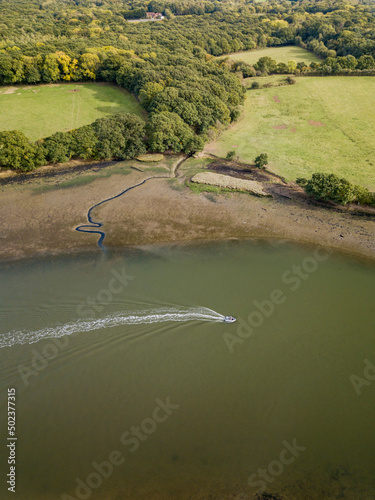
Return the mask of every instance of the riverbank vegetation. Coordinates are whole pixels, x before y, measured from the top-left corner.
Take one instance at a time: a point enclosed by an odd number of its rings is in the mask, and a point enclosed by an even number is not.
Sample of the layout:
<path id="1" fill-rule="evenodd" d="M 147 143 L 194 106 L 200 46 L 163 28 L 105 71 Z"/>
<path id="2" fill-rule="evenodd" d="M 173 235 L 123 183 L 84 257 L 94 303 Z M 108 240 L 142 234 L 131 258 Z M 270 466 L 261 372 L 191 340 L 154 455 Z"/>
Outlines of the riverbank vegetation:
<path id="1" fill-rule="evenodd" d="M 340 178 L 333 174 L 314 173 L 310 179 L 300 178 L 295 182 L 305 189 L 306 193 L 318 200 L 329 201 L 342 205 L 355 202 L 365 205 L 375 205 L 375 193 L 371 193 L 369 190 L 357 185 L 351 183 L 345 179 Z"/>
<path id="2" fill-rule="evenodd" d="M 141 163 L 135 160 L 93 163 L 72 162 L 62 165 L 45 167 L 26 173 L 4 178 L 1 183 L 0 209 L 7 228 L 0 251 L 2 258 L 22 257 L 40 252 L 54 254 L 90 250 L 97 239 L 89 237 L 78 237 L 73 228 L 84 222 L 83 216 L 94 201 L 106 199 L 152 175 L 158 178 L 130 191 L 125 198 L 101 207 L 99 214 L 105 225 L 106 240 L 110 248 L 156 243 L 201 240 L 221 240 L 225 238 L 276 238 L 321 245 L 372 258 L 374 254 L 373 221 L 373 210 L 354 206 L 344 207 L 336 206 L 334 210 L 325 210 L 327 205 L 311 201 L 298 186 L 277 181 L 276 177 L 263 170 L 204 157 L 191 157 L 181 164 L 186 155 L 167 155 L 160 163 Z M 273 196 L 268 198 L 238 193 L 207 185 L 195 185 L 203 194 L 192 192 L 189 180 L 192 176 L 208 170 L 238 177 L 259 180 Z M 25 232 L 25 220 L 30 214 L 28 230 Z M 173 176 L 179 164 L 177 178 Z"/>
<path id="3" fill-rule="evenodd" d="M 21 131 L 10 131 L 0 132 L 0 164 L 5 168 L 29 171 L 47 163 L 63 163 L 73 159 L 96 159 L 101 160 L 110 158 L 122 160 L 133 158 L 147 151 L 144 140 L 145 132 L 145 125 L 142 119 L 133 114 L 117 114 L 112 116 L 96 120 L 93 124 L 84 126 L 64 133 L 58 132 L 44 139 L 39 140 L 32 144 Z"/>

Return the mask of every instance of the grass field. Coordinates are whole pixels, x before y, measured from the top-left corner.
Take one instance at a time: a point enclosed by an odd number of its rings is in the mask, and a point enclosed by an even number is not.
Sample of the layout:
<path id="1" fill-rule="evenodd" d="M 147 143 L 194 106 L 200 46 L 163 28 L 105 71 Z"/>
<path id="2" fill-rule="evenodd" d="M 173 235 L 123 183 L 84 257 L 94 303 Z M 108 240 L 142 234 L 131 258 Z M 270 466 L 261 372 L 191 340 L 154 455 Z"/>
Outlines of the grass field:
<path id="1" fill-rule="evenodd" d="M 262 57 L 268 56 L 274 59 L 278 62 L 288 63 L 288 61 L 293 60 L 297 62 L 304 62 L 308 64 L 312 62 L 320 62 L 321 60 L 311 52 L 297 46 L 285 46 L 281 47 L 275 47 L 263 49 L 233 53 L 226 56 L 234 60 L 240 60 L 252 65 L 254 64 Z"/>
<path id="2" fill-rule="evenodd" d="M 252 163 L 255 157 L 261 153 L 269 153 L 269 168 L 289 180 L 294 180 L 298 177 L 308 177 L 314 172 L 327 172 L 334 173 L 373 190 L 375 189 L 375 108 L 374 77 L 303 77 L 298 79 L 295 85 L 248 91 L 243 113 L 238 122 L 225 131 L 218 140 L 207 145 L 205 151 L 225 157 L 228 151 L 235 150 L 241 160 Z"/>
<path id="3" fill-rule="evenodd" d="M 125 112 L 134 113 L 141 117 L 146 115 L 140 105 L 132 95 L 116 86 L 96 83 L 85 83 L 83 84 L 62 84 L 35 86 L 0 87 L 0 130 L 20 130 L 33 140 L 47 136 L 58 131 L 66 131 L 91 123 L 97 119 L 114 113 Z"/>

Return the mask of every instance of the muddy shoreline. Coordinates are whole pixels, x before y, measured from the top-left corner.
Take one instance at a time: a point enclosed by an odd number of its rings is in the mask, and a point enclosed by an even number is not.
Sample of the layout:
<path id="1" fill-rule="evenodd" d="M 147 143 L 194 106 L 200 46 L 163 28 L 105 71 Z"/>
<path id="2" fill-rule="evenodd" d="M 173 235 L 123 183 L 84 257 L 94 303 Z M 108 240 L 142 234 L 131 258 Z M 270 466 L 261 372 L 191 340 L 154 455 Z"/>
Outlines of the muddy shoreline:
<path id="1" fill-rule="evenodd" d="M 183 163 L 184 157 L 175 155 L 155 166 L 136 162 L 110 162 L 90 164 L 73 164 L 15 177 L 2 176 L 0 180 L 0 260 L 5 261 L 40 256 L 100 252 L 97 246 L 97 235 L 78 233 L 75 229 L 78 225 L 87 223 L 87 212 L 91 206 L 118 193 L 150 176 L 158 177 L 116 199 L 102 205 L 94 211 L 95 220 L 101 221 L 106 234 L 105 243 L 108 250 L 157 244 L 187 244 L 223 240 L 282 240 L 297 244 L 322 246 L 346 254 L 375 261 L 375 213 L 356 207 L 335 207 L 319 204 L 307 198 L 297 186 L 286 183 L 272 174 L 258 173 L 242 165 L 228 164 L 224 161 L 214 161 L 208 166 L 211 171 L 260 181 L 272 196 L 265 198 L 239 193 L 195 193 L 185 183 L 195 171 L 188 162 Z M 78 176 L 91 175 L 88 184 L 78 185 Z M 72 183 L 71 187 L 60 188 L 67 179 Z"/>

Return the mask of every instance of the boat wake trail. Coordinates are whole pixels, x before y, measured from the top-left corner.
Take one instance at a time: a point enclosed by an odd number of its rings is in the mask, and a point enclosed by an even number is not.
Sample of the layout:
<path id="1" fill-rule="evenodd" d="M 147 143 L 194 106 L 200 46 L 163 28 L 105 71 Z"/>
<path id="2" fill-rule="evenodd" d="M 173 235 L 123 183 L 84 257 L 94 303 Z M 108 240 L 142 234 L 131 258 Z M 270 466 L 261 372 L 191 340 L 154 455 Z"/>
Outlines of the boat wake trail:
<path id="1" fill-rule="evenodd" d="M 34 331 L 11 331 L 0 336 L 0 348 L 10 347 L 16 344 L 31 344 L 47 338 L 59 338 L 64 336 L 71 335 L 124 325 L 147 324 L 167 322 L 202 321 L 222 321 L 224 316 L 208 308 L 202 307 L 194 307 L 188 308 L 176 307 L 174 308 L 152 309 L 122 313 L 115 313 L 99 319 L 85 320 L 79 320 L 75 322 L 49 327 Z"/>

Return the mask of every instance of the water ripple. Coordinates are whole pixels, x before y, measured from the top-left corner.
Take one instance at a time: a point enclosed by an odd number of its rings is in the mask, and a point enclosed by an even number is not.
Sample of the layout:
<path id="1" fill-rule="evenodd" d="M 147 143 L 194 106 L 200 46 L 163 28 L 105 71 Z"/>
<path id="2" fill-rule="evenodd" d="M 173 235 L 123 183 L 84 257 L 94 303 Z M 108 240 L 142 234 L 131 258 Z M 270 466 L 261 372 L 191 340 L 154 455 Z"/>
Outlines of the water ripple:
<path id="1" fill-rule="evenodd" d="M 34 331 L 11 331 L 0 336 L 0 348 L 10 347 L 16 344 L 31 344 L 47 338 L 55 338 L 103 329 L 124 325 L 147 324 L 167 322 L 198 321 L 222 321 L 224 316 L 208 308 L 202 307 L 194 307 L 188 308 L 177 307 L 165 309 L 153 309 L 123 313 L 115 313 L 102 318 L 84 321 L 80 320 L 70 323 L 48 327 Z"/>

